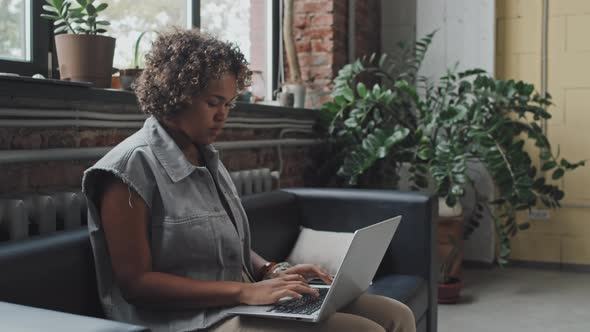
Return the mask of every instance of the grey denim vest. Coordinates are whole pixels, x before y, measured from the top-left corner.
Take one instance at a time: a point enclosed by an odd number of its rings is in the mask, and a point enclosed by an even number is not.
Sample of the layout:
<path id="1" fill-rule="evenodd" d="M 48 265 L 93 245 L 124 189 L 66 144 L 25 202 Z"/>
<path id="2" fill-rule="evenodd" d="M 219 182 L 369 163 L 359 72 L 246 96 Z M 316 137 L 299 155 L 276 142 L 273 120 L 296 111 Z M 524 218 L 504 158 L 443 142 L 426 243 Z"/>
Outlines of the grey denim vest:
<path id="1" fill-rule="evenodd" d="M 229 174 L 219 159 L 218 152 L 211 146 L 203 146 L 203 155 L 208 167 L 198 167 L 190 163 L 176 144 L 155 118 L 151 117 L 145 121 L 143 128 L 116 146 L 92 167 L 85 171 L 81 186 L 88 199 L 88 226 L 95 260 L 99 294 L 106 316 L 111 319 L 146 326 L 155 331 L 193 331 L 206 328 L 228 316 L 225 308 L 161 311 L 133 305 L 125 301 L 115 280 L 97 205 L 101 172 L 107 172 L 116 176 L 141 196 L 149 208 L 150 214 L 149 237 L 153 270 L 193 279 L 213 281 L 242 281 L 243 266 L 252 275 L 250 256 L 250 237 L 247 217 Z M 235 226 L 222 204 L 219 191 L 225 198 L 235 222 Z M 217 191 L 216 182 L 221 190 Z"/>

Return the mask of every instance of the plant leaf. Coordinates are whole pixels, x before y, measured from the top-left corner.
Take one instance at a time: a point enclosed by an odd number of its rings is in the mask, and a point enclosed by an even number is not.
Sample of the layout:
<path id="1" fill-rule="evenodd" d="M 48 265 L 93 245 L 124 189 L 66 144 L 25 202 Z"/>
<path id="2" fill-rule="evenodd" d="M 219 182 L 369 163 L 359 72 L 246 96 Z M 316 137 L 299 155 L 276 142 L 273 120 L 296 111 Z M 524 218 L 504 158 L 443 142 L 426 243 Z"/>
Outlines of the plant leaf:
<path id="1" fill-rule="evenodd" d="M 526 222 L 519 224 L 518 227 L 519 230 L 526 230 L 530 228 L 530 224 L 529 222 Z"/>
<path id="2" fill-rule="evenodd" d="M 541 159 L 547 161 L 545 160 L 549 160 L 552 156 L 551 152 L 547 150 L 545 150 L 540 153 L 540 157 Z"/>
<path id="3" fill-rule="evenodd" d="M 553 180 L 557 180 L 561 178 L 564 174 L 565 172 L 563 168 L 558 168 L 553 172 L 552 177 Z"/>
<path id="4" fill-rule="evenodd" d="M 108 7 L 108 4 L 106 3 L 102 3 L 97 6 L 96 7 L 96 12 L 100 12 L 104 10 Z"/>
<path id="5" fill-rule="evenodd" d="M 363 82 L 359 82 L 357 85 L 357 92 L 361 98 L 366 98 L 368 93 L 366 86 Z"/>
<path id="6" fill-rule="evenodd" d="M 93 5 L 89 3 L 86 7 L 86 12 L 87 12 L 89 16 L 93 16 L 96 15 L 96 9 Z"/>
<path id="7" fill-rule="evenodd" d="M 56 8 L 51 5 L 43 5 L 42 9 L 43 8 L 46 11 L 54 13 L 59 13 L 59 12 Z"/>
<path id="8" fill-rule="evenodd" d="M 355 101 L 354 100 L 354 94 L 351 88 L 347 87 L 345 87 L 341 92 L 343 97 L 349 102 Z"/>
<path id="9" fill-rule="evenodd" d="M 543 164 L 542 169 L 543 171 L 547 171 L 556 167 L 557 165 L 557 163 L 553 161 L 550 161 Z"/>
<path id="10" fill-rule="evenodd" d="M 60 17 L 48 14 L 40 14 L 41 17 L 46 19 L 55 21 L 59 19 L 60 19 Z"/>

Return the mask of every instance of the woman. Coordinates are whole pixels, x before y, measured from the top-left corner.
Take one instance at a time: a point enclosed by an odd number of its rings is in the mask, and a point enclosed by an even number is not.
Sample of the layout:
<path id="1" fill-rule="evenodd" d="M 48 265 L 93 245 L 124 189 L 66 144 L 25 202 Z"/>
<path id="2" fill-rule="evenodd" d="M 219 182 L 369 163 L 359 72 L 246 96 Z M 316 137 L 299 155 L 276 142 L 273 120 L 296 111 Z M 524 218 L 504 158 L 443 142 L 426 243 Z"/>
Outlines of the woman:
<path id="1" fill-rule="evenodd" d="M 232 45 L 195 31 L 175 31 L 159 35 L 147 57 L 146 66 L 135 89 L 141 109 L 149 115 L 142 129 L 119 144 L 85 173 L 82 186 L 89 200 L 89 226 L 97 270 L 100 298 L 108 318 L 150 327 L 154 331 L 191 331 L 198 330 L 221 331 L 249 330 L 290 331 L 300 330 L 369 331 L 414 331 L 414 317 L 406 306 L 388 298 L 364 295 L 325 321 L 316 324 L 256 318 L 232 317 L 226 311 L 227 307 L 242 304 L 260 305 L 273 303 L 286 296 L 299 298 L 304 294 L 318 295 L 307 283 L 308 278 L 318 277 L 330 284 L 331 277 L 318 266 L 305 264 L 292 267 L 268 262 L 251 250 L 247 218 L 230 177 L 211 144 L 220 133 L 238 93 L 250 83 L 250 73 L 243 55 Z"/>

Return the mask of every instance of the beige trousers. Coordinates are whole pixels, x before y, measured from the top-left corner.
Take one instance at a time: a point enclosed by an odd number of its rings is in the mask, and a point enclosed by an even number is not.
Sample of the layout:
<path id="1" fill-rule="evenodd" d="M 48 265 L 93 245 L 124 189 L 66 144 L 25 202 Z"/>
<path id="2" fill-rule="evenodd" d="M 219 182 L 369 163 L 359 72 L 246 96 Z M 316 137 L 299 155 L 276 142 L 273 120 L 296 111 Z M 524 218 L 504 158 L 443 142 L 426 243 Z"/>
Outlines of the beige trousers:
<path id="1" fill-rule="evenodd" d="M 306 331 L 328 331 L 349 332 L 367 331 L 412 332 L 416 331 L 414 315 L 410 309 L 402 303 L 387 297 L 364 294 L 347 306 L 320 323 L 313 323 L 248 316 L 237 316 L 220 322 L 210 328 L 209 332 L 222 332 L 239 331 L 243 332 L 264 331 L 283 332 Z"/>

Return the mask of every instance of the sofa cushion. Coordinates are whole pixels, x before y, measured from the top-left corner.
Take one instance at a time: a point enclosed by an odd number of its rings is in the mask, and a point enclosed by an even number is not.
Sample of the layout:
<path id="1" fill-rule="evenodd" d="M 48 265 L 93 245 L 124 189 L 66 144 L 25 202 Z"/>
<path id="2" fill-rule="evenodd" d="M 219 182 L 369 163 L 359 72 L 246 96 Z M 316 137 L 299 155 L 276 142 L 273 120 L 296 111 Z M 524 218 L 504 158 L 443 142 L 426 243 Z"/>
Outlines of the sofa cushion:
<path id="1" fill-rule="evenodd" d="M 299 213 L 295 200 L 295 196 L 289 193 L 278 191 L 273 192 L 250 195 L 242 197 L 242 203 L 248 216 L 251 233 L 251 241 L 252 249 L 263 258 L 273 261 L 284 261 L 289 254 L 298 236 L 300 220 Z"/>
<path id="2" fill-rule="evenodd" d="M 387 275 L 375 280 L 369 288 L 367 293 L 372 294 L 386 296 L 397 300 L 404 303 L 412 310 L 417 321 L 422 317 L 428 308 L 428 291 L 426 282 L 420 276 L 403 275 L 399 275 Z"/>

